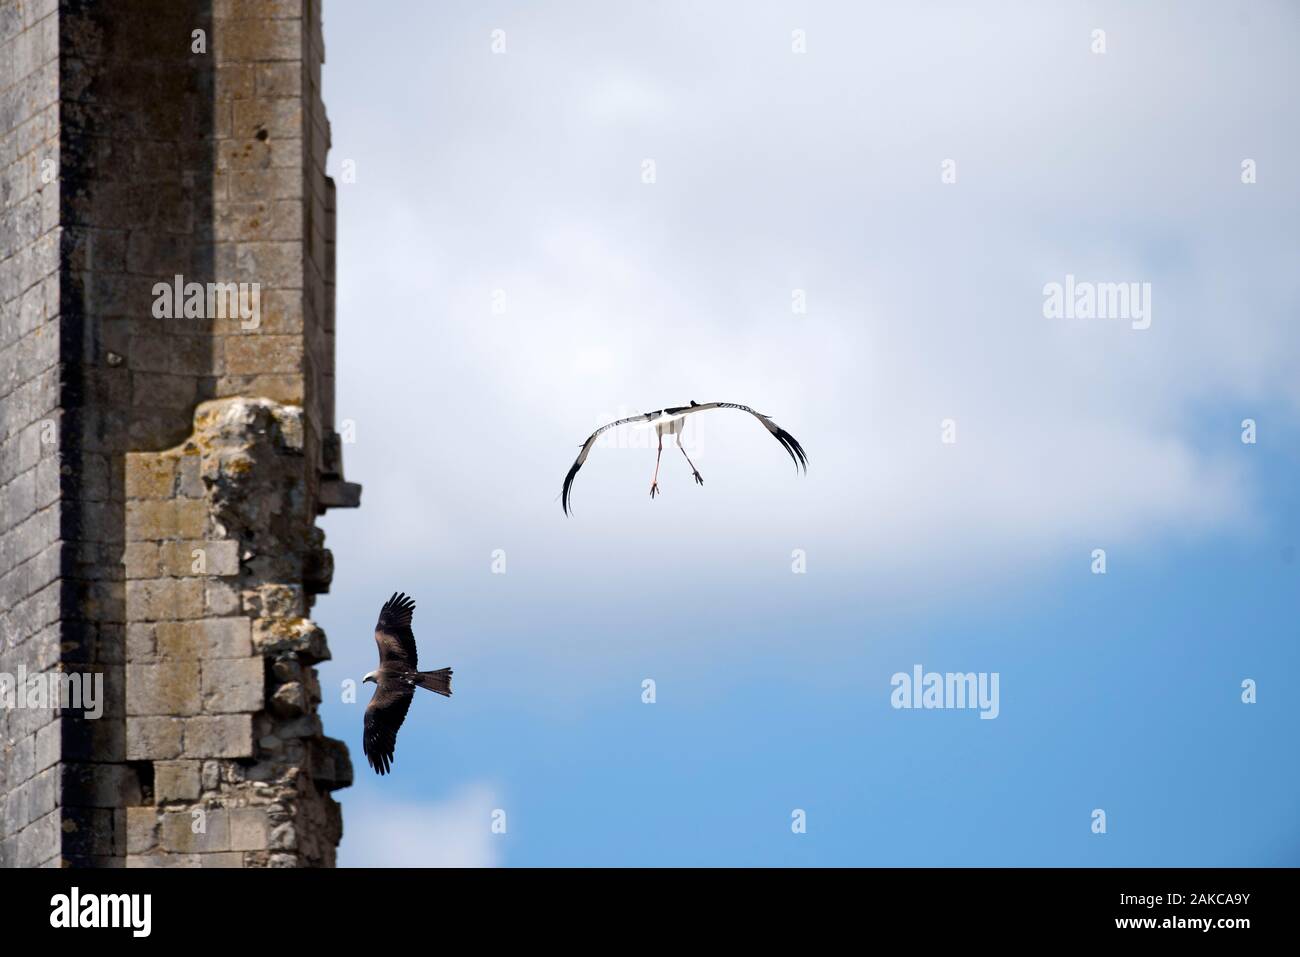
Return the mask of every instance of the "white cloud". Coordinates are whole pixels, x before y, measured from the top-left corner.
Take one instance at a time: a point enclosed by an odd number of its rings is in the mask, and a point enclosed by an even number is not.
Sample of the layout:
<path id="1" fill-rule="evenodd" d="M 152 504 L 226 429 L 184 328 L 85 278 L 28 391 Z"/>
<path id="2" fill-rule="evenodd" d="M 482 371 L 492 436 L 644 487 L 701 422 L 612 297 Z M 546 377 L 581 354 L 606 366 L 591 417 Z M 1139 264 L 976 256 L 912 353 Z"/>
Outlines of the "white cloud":
<path id="1" fill-rule="evenodd" d="M 370 792 L 353 797 L 350 792 L 342 797 L 345 808 L 345 830 L 339 856 L 339 866 L 364 867 L 496 867 L 502 863 L 500 836 L 491 833 L 491 814 L 500 804 L 490 786 L 480 783 L 465 786 L 444 800 L 427 802 L 390 800 Z"/>
<path id="2" fill-rule="evenodd" d="M 596 80 L 589 89 L 587 105 L 593 120 L 610 123 L 623 123 L 661 121 L 670 118 L 670 104 L 663 91 L 643 78 L 625 73 L 614 73 Z"/>
<path id="3" fill-rule="evenodd" d="M 340 187 L 339 415 L 357 419 L 361 441 L 347 452 L 349 476 L 366 484 L 364 522 L 326 517 L 341 553 L 463 576 L 467 562 L 486 568 L 488 548 L 506 547 L 514 574 L 591 585 L 634 567 L 704 584 L 760 554 L 804 546 L 863 572 L 861 588 L 931 587 L 933 574 L 973 567 L 1013 579 L 1063 543 L 1156 546 L 1170 536 L 1249 528 L 1256 505 L 1234 423 L 1263 409 L 1299 406 L 1294 227 L 1300 194 L 1283 164 L 1300 146 L 1289 93 L 1296 83 L 1295 31 L 1247 29 L 1212 5 L 1114 5 L 1076 15 L 1039 4 L 923 11 L 840 3 L 793 24 L 780 9 L 747 5 L 554 6 L 543 16 L 498 14 L 519 56 L 489 56 L 480 17 L 416 4 L 384 63 L 353 49 L 333 7 L 328 88 L 337 155 L 368 154 L 357 188 Z M 601 410 L 657 408 L 694 399 L 745 402 L 772 414 L 808 448 L 810 475 L 797 479 L 779 447 L 739 413 L 702 422 L 694 458 L 706 481 L 696 489 L 676 451 L 664 456 L 661 500 L 647 500 L 653 451 L 598 448 L 576 481 L 576 517 L 564 523 L 556 498 L 564 471 Z M 1068 273 L 1094 279 L 1153 283 L 1153 327 L 1043 319 L 1041 286 Z M 383 91 L 413 86 L 428 93 L 422 112 L 388 116 Z M 1241 156 L 1257 155 L 1271 179 L 1252 188 L 1235 181 Z M 1105 20 L 1110 53 L 1087 52 L 1093 20 Z M 809 53 L 789 54 L 791 26 L 808 29 Z M 939 162 L 958 159 L 958 185 L 940 185 Z M 939 444 L 939 421 L 957 419 L 958 445 Z M 808 290 L 809 314 L 790 315 L 793 287 Z M 658 183 L 639 182 L 642 158 L 657 159 Z M 507 291 L 507 314 L 491 316 L 491 291 Z M 624 545 L 611 560 L 610 532 Z"/>

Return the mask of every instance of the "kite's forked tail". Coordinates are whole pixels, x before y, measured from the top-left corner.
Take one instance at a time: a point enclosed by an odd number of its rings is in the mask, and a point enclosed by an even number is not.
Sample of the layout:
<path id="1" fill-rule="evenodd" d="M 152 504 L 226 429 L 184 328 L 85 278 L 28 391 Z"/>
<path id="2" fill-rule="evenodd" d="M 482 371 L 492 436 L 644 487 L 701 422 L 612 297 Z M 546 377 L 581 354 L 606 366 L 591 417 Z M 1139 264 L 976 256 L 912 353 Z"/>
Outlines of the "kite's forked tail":
<path id="1" fill-rule="evenodd" d="M 452 696 L 451 684 L 452 668 L 444 668 L 436 671 L 418 672 L 416 682 L 418 686 L 445 696 Z"/>

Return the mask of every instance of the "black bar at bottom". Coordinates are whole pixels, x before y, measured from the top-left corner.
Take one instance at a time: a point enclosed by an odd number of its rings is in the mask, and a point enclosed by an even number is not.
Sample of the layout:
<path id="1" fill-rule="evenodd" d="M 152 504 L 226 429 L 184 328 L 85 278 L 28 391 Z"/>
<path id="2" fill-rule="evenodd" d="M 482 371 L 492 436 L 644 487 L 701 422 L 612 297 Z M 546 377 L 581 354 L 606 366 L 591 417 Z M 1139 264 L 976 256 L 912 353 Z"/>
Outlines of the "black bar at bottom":
<path id="1" fill-rule="evenodd" d="M 1284 869 L 917 869 L 728 869 L 424 871 L 343 869 L 332 871 L 43 870 L 0 872 L 0 909 L 9 935 L 111 939 L 129 946 L 146 940 L 190 945 L 209 932 L 229 941 L 339 946 L 345 939 L 430 942 L 474 934 L 483 945 L 519 934 L 539 947 L 554 933 L 566 942 L 589 937 L 612 947 L 624 932 L 628 940 L 698 942 L 701 936 L 768 944 L 789 936 L 846 932 L 863 942 L 903 934 L 919 943 L 950 939 L 978 942 L 1104 938 L 1181 942 L 1204 938 L 1222 944 L 1259 935 L 1288 934 L 1296 871 Z"/>

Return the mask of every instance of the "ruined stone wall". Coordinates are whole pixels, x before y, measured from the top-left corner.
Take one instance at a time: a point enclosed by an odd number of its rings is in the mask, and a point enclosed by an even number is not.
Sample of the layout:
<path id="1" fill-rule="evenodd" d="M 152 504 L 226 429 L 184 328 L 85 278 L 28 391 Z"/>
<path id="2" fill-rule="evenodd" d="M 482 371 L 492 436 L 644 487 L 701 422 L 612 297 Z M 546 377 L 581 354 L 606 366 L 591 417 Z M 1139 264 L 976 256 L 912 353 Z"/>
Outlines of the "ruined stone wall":
<path id="1" fill-rule="evenodd" d="M 306 616 L 307 590 L 323 557 L 318 536 L 303 533 L 314 521 L 302 408 L 262 399 L 235 398 L 204 403 L 197 410 L 193 434 L 179 446 L 159 453 L 130 453 L 126 463 L 126 582 L 128 625 L 126 656 L 127 760 L 148 762 L 153 770 L 150 800 L 128 808 L 127 864 L 256 865 L 332 864 L 341 829 L 338 807 L 325 793 L 351 780 L 346 750 L 323 736 L 315 710 L 321 694 L 312 665 L 329 657 L 323 633 Z"/>
<path id="2" fill-rule="evenodd" d="M 60 404 L 59 365 L 60 188 L 55 169 L 59 153 L 59 49 L 57 3 L 0 0 L 0 673 L 45 672 L 59 664 L 60 571 L 62 554 L 59 498 Z M 61 847 L 59 796 L 60 721 L 50 709 L 0 710 L 0 864 L 34 866 L 58 861 Z"/>
<path id="3" fill-rule="evenodd" d="M 329 131 L 320 99 L 320 10 L 311 0 L 63 0 L 58 4 L 0 0 L 30 19 L 36 6 L 48 7 L 53 127 L 45 148 L 57 166 L 49 295 L 58 309 L 42 304 L 52 341 L 47 408 L 30 401 L 32 423 L 54 419 L 53 441 L 34 449 L 58 465 L 54 505 L 30 505 L 52 511 L 47 611 L 15 605 L 9 613 L 26 636 L 3 647 L 41 667 L 103 674 L 107 695 L 105 716 L 95 721 L 64 711 L 37 768 L 37 728 L 0 726 L 24 753 L 0 779 L 3 800 L 21 813 L 0 815 L 0 863 L 171 865 L 331 865 L 341 825 L 330 791 L 351 781 L 346 749 L 321 734 L 313 664 L 328 656 L 323 636 L 307 617 L 314 595 L 328 588 L 332 561 L 313 520 L 325 507 L 356 504 L 360 489 L 344 482 L 333 425 L 332 185 L 323 173 Z M 198 314 L 158 315 L 159 283 L 172 285 L 178 275 L 188 303 L 190 284 L 245 283 L 252 291 L 253 314 L 220 313 L 200 294 Z M 24 782 L 46 767 L 57 781 L 48 842 L 29 852 L 25 832 L 42 820 Z M 5 463 L 15 445 L 15 481 L 40 467 L 24 458 L 22 434 L 5 428 Z M 0 558 L 32 563 L 18 543 L 30 538 L 5 531 Z M 34 565 L 12 586 L 33 603 Z M 23 377 L 42 364 L 24 352 L 13 365 Z M 26 326 L 5 318 L 3 340 Z"/>

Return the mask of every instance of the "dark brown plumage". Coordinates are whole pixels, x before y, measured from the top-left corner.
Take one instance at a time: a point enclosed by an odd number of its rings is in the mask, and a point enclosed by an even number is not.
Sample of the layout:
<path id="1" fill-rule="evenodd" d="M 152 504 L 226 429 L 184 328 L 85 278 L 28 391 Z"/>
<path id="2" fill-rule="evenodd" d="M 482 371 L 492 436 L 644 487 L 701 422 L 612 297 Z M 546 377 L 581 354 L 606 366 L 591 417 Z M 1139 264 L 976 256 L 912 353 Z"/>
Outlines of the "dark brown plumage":
<path id="1" fill-rule="evenodd" d="M 406 594 L 396 593 L 382 607 L 374 633 L 380 659 L 380 668 L 365 676 L 364 681 L 375 681 L 376 689 L 366 709 L 364 721 L 363 749 L 370 765 L 380 775 L 387 774 L 392 765 L 397 734 L 408 712 L 415 688 L 419 687 L 450 697 L 452 669 L 446 668 L 430 672 L 418 672 L 418 654 L 411 625 L 415 604 Z"/>

